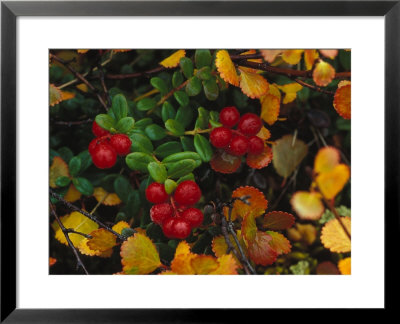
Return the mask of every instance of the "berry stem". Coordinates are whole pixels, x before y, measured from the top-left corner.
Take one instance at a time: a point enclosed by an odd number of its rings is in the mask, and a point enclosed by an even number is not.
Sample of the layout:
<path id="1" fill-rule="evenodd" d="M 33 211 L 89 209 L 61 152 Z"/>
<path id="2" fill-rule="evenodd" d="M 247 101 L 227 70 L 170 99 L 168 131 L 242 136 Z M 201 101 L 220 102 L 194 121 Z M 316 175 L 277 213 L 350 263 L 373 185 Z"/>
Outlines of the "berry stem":
<path id="1" fill-rule="evenodd" d="M 209 133 L 214 129 L 210 128 L 208 129 L 203 129 L 205 130 L 200 129 L 196 129 L 189 131 L 187 131 L 183 134 L 188 135 L 193 135 L 205 133 Z"/>

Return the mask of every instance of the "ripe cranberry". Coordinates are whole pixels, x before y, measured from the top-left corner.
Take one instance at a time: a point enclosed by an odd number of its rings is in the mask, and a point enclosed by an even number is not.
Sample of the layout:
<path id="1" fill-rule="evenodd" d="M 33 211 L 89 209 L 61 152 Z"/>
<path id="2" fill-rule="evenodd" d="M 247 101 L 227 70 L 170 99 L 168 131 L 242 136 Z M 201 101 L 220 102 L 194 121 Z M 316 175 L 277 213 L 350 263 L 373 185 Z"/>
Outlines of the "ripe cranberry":
<path id="1" fill-rule="evenodd" d="M 214 128 L 210 134 L 210 141 L 214 147 L 218 148 L 222 148 L 227 146 L 229 143 L 232 137 L 232 132 L 229 128 L 223 127 L 217 127 L 219 128 Z"/>
<path id="2" fill-rule="evenodd" d="M 99 168 L 102 169 L 110 168 L 115 165 L 117 158 L 117 154 L 113 147 L 107 143 L 102 142 L 96 145 L 96 146 L 93 150 L 91 155 L 94 165 Z"/>
<path id="3" fill-rule="evenodd" d="M 182 218 L 186 220 L 191 224 L 192 228 L 200 226 L 202 224 L 204 217 L 202 211 L 196 208 L 189 208 L 182 213 Z"/>
<path id="4" fill-rule="evenodd" d="M 232 106 L 230 107 L 225 107 L 225 108 L 221 110 L 219 117 L 220 122 L 226 127 L 228 127 L 230 128 L 236 125 L 238 122 L 240 118 L 240 115 L 236 107 Z"/>
<path id="5" fill-rule="evenodd" d="M 172 238 L 183 239 L 189 236 L 191 232 L 191 226 L 189 222 L 184 219 L 179 217 L 174 217 L 176 218 L 170 218 L 166 219 L 162 225 L 162 229 L 165 236 L 169 238 Z"/>
<path id="6" fill-rule="evenodd" d="M 147 200 L 152 203 L 157 204 L 163 203 L 168 199 L 168 195 L 165 190 L 164 185 L 156 182 L 155 182 L 151 184 L 146 188 L 145 193 Z"/>
<path id="7" fill-rule="evenodd" d="M 118 155 L 123 156 L 127 155 L 130 151 L 131 145 L 132 143 L 130 139 L 127 135 L 123 134 L 117 134 L 112 136 L 111 135 L 110 144 L 111 145 L 112 145 L 116 151 Z"/>
<path id="8" fill-rule="evenodd" d="M 259 132 L 262 127 L 262 122 L 260 118 L 255 114 L 251 113 L 245 113 L 241 118 L 239 122 L 238 129 L 243 135 L 250 136 L 255 135 Z"/>
<path id="9" fill-rule="evenodd" d="M 199 187 L 194 181 L 190 180 L 185 180 L 187 181 L 184 181 L 178 185 L 175 191 L 174 198 L 179 204 L 184 205 L 193 205 L 198 202 L 201 197 L 202 193 Z"/>
<path id="10" fill-rule="evenodd" d="M 94 121 L 93 122 L 92 127 L 92 131 L 95 136 L 98 137 L 104 136 L 108 134 L 109 134 L 109 132 L 101 127 Z"/>
<path id="11" fill-rule="evenodd" d="M 173 227 L 175 220 L 175 218 L 171 217 L 170 218 L 166 218 L 162 224 L 162 230 L 164 234 L 167 238 L 174 238 L 173 235 Z"/>
<path id="12" fill-rule="evenodd" d="M 249 143 L 248 139 L 244 136 L 240 135 L 236 135 L 231 141 L 229 145 L 228 152 L 230 154 L 238 156 L 241 156 L 247 153 L 248 149 Z"/>
<path id="13" fill-rule="evenodd" d="M 256 136 L 252 136 L 248 139 L 249 141 L 249 148 L 248 150 L 250 154 L 253 154 L 257 155 L 262 153 L 264 149 L 264 141 L 260 138 Z"/>
<path id="14" fill-rule="evenodd" d="M 89 153 L 92 155 L 95 148 L 98 144 L 103 143 L 108 143 L 109 139 L 109 134 L 107 135 L 93 139 L 90 143 L 88 149 Z"/>
<path id="15" fill-rule="evenodd" d="M 161 204 L 157 204 L 152 206 L 150 210 L 150 214 L 151 220 L 155 223 L 159 225 L 162 225 L 163 221 L 168 218 L 172 217 L 173 213 L 173 210 L 171 205 L 167 203 L 163 203 Z"/>

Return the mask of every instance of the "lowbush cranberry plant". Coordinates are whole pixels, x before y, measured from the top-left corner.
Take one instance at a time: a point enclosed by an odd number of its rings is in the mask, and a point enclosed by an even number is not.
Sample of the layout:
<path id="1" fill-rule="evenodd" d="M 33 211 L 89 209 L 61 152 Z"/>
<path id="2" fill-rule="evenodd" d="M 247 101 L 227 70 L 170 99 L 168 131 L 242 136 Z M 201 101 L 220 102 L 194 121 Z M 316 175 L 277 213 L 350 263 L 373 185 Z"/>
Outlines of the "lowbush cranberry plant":
<path id="1" fill-rule="evenodd" d="M 351 72 L 349 50 L 298 49 L 278 50 L 50 50 L 50 221 L 52 234 L 50 240 L 50 273 L 131 274 L 351 274 L 350 164 Z"/>

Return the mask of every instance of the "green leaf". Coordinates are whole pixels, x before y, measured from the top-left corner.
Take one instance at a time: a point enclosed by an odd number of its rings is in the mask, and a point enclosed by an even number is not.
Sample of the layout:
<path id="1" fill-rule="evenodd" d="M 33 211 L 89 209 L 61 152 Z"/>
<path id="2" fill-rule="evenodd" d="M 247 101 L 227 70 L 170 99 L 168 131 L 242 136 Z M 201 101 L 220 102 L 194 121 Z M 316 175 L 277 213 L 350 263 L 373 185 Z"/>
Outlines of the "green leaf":
<path id="1" fill-rule="evenodd" d="M 174 88 L 176 88 L 182 84 L 184 80 L 182 73 L 179 71 L 175 71 L 172 77 L 172 84 Z"/>
<path id="2" fill-rule="evenodd" d="M 197 161 L 201 161 L 201 158 L 199 154 L 195 152 L 194 152 L 184 151 L 186 152 L 181 152 L 170 155 L 162 160 L 162 161 L 164 164 L 168 163 L 177 162 L 181 160 L 190 159 Z"/>
<path id="3" fill-rule="evenodd" d="M 206 66 L 210 66 L 212 61 L 212 57 L 210 51 L 207 49 L 197 49 L 195 52 L 195 62 L 197 69 L 201 69 L 201 68 Z"/>
<path id="4" fill-rule="evenodd" d="M 166 129 L 176 136 L 180 136 L 184 134 L 185 130 L 184 126 L 180 123 L 177 121 L 173 119 L 170 119 L 166 121 L 165 124 Z"/>
<path id="5" fill-rule="evenodd" d="M 166 179 L 165 183 L 164 184 L 165 190 L 169 195 L 172 194 L 177 186 L 177 183 L 174 181 L 170 179 Z"/>
<path id="6" fill-rule="evenodd" d="M 167 171 L 164 165 L 158 162 L 150 162 L 147 167 L 150 175 L 153 179 L 154 180 L 159 183 L 164 183 L 167 177 Z"/>
<path id="7" fill-rule="evenodd" d="M 192 137 L 186 136 L 182 136 L 181 138 L 180 136 L 181 143 L 184 151 L 195 151 L 195 149 Z"/>
<path id="8" fill-rule="evenodd" d="M 115 117 L 115 120 L 118 121 L 123 118 L 127 117 L 128 111 L 128 105 L 125 97 L 121 94 L 118 94 L 113 97 L 111 110 L 112 110 Z"/>
<path id="9" fill-rule="evenodd" d="M 181 152 L 182 148 L 180 143 L 175 141 L 170 141 L 158 146 L 154 152 L 154 154 L 160 157 L 161 158 L 165 158 L 170 155 L 176 153 Z"/>
<path id="10" fill-rule="evenodd" d="M 207 66 L 198 70 L 196 74 L 197 77 L 202 80 L 208 80 L 212 78 L 212 75 L 211 68 Z"/>
<path id="11" fill-rule="evenodd" d="M 203 136 L 199 134 L 196 134 L 194 138 L 194 145 L 197 152 L 200 156 L 203 162 L 208 162 L 212 159 L 213 152 L 212 148 L 208 140 Z"/>
<path id="12" fill-rule="evenodd" d="M 146 126 L 147 126 L 153 123 L 152 119 L 150 118 L 145 118 L 138 120 L 135 124 L 135 129 L 138 128 L 142 129 L 144 130 Z"/>
<path id="13" fill-rule="evenodd" d="M 119 120 L 115 128 L 119 133 L 123 133 L 125 134 L 129 132 L 134 126 L 135 122 L 133 118 L 131 117 L 124 117 Z"/>
<path id="14" fill-rule="evenodd" d="M 157 103 L 155 99 L 151 98 L 145 98 L 138 101 L 137 105 L 137 109 L 141 111 L 147 111 L 152 109 L 155 108 Z"/>
<path id="15" fill-rule="evenodd" d="M 83 194 L 84 195 L 89 196 L 93 194 L 93 190 L 94 190 L 93 186 L 89 180 L 85 178 L 79 177 L 78 178 L 74 178 L 72 181 L 77 190 Z"/>
<path id="16" fill-rule="evenodd" d="M 134 229 L 130 228 L 123 228 L 121 232 L 121 235 L 127 238 L 131 236 L 135 233 Z"/>
<path id="17" fill-rule="evenodd" d="M 81 160 L 79 156 L 75 156 L 70 160 L 69 165 L 68 165 L 71 176 L 74 177 L 78 174 L 81 168 L 82 161 Z"/>
<path id="18" fill-rule="evenodd" d="M 67 164 L 70 160 L 74 155 L 74 154 L 71 149 L 65 146 L 60 148 L 57 151 L 58 154 L 57 155 L 61 156 L 62 160 L 63 159 Z"/>
<path id="19" fill-rule="evenodd" d="M 166 133 L 165 129 L 160 126 L 156 124 L 153 124 L 146 127 L 145 130 L 146 135 L 152 140 L 155 141 L 163 139 L 167 134 Z"/>
<path id="20" fill-rule="evenodd" d="M 290 269 L 293 274 L 298 275 L 304 275 L 309 274 L 309 262 L 307 261 L 302 261 L 304 260 L 300 261 L 295 265 L 290 266 Z"/>
<path id="21" fill-rule="evenodd" d="M 211 101 L 214 101 L 218 98 L 219 94 L 219 89 L 215 78 L 211 78 L 211 79 L 203 81 L 202 83 L 203 83 L 204 92 L 207 99 Z"/>
<path id="22" fill-rule="evenodd" d="M 150 155 L 146 153 L 140 152 L 135 152 L 127 155 L 125 161 L 126 159 L 126 163 L 130 169 L 140 171 L 144 173 L 147 173 L 148 171 L 147 167 L 148 163 L 152 162 L 156 162 L 154 158 Z"/>
<path id="23" fill-rule="evenodd" d="M 180 66 L 183 72 L 183 73 L 187 79 L 191 78 L 193 74 L 194 69 L 192 60 L 186 57 L 184 57 L 180 59 Z"/>
<path id="24" fill-rule="evenodd" d="M 55 184 L 59 187 L 64 187 L 68 185 L 71 181 L 71 179 L 69 177 L 65 176 L 61 176 L 56 179 Z"/>
<path id="25" fill-rule="evenodd" d="M 124 176 L 120 175 L 114 180 L 113 184 L 114 190 L 115 192 L 121 200 L 125 203 L 127 203 L 129 197 L 129 193 L 133 191 L 132 187 L 129 182 Z"/>
<path id="26" fill-rule="evenodd" d="M 199 94 L 201 92 L 202 88 L 202 84 L 200 79 L 195 76 L 193 76 L 189 81 L 187 84 L 185 89 L 187 94 L 190 96 L 195 96 Z"/>
<path id="27" fill-rule="evenodd" d="M 180 107 L 177 112 L 176 115 L 175 120 L 182 124 L 184 128 L 185 128 L 190 125 L 193 119 L 193 111 L 190 107 L 186 106 L 187 107 Z"/>
<path id="28" fill-rule="evenodd" d="M 168 89 L 167 85 L 164 80 L 158 77 L 154 77 L 150 79 L 150 81 L 151 85 L 158 90 L 159 90 L 162 95 L 166 94 L 168 91 Z"/>
<path id="29" fill-rule="evenodd" d="M 174 107 L 167 101 L 166 100 L 163 104 L 161 112 L 162 120 L 163 118 L 164 123 L 169 119 L 174 119 L 176 115 L 176 112 Z"/>
<path id="30" fill-rule="evenodd" d="M 134 133 L 128 135 L 132 142 L 131 149 L 134 152 L 142 152 L 150 154 L 152 153 L 154 149 L 152 143 L 148 137 L 142 134 Z"/>
<path id="31" fill-rule="evenodd" d="M 193 173 L 189 173 L 184 176 L 179 178 L 177 181 L 178 184 L 182 182 L 187 180 L 191 180 L 194 181 L 195 179 L 194 175 Z"/>
<path id="32" fill-rule="evenodd" d="M 90 154 L 87 149 L 78 154 L 79 159 L 80 157 L 81 163 L 80 172 L 82 173 L 88 169 L 92 164 L 92 159 Z"/>
<path id="33" fill-rule="evenodd" d="M 184 107 L 188 105 L 189 103 L 189 98 L 185 91 L 177 91 L 175 92 L 174 93 L 174 97 L 179 104 L 179 105 Z"/>
<path id="34" fill-rule="evenodd" d="M 108 130 L 109 131 L 114 127 L 116 122 L 115 121 L 112 117 L 106 114 L 100 114 L 96 116 L 95 120 L 98 125 L 104 129 Z"/>
<path id="35" fill-rule="evenodd" d="M 190 173 L 196 168 L 196 161 L 191 159 L 187 159 L 176 162 L 168 164 L 168 177 L 172 178 L 173 179 L 177 179 Z"/>
<path id="36" fill-rule="evenodd" d="M 199 107 L 198 110 L 198 117 L 195 124 L 195 129 L 206 129 L 208 128 L 209 120 L 209 112 L 205 109 L 203 107 Z"/>

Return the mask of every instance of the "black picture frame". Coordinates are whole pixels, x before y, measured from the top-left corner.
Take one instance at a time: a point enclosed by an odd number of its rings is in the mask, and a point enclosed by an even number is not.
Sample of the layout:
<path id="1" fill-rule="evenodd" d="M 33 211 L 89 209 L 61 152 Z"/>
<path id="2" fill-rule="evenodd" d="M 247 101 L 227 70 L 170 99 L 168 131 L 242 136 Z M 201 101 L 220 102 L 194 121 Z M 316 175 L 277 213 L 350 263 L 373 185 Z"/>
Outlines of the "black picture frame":
<path id="1" fill-rule="evenodd" d="M 398 254 L 397 245 L 392 243 L 393 238 L 399 238 L 399 159 L 400 145 L 399 141 L 400 93 L 400 0 L 394 1 L 146 1 L 106 1 L 102 2 L 74 1 L 41 1 L 17 2 L 5 1 L 1 3 L 1 322 L 10 323 L 92 323 L 165 322 L 234 322 L 243 311 L 218 309 L 211 312 L 202 310 L 106 309 L 16 309 L 16 189 L 16 81 L 16 35 L 16 19 L 20 16 L 384 16 L 385 22 L 385 252 L 385 310 L 393 309 L 395 305 L 394 290 L 398 281 L 394 268 L 390 265 Z M 254 318 L 265 315 L 266 310 L 252 310 Z"/>

